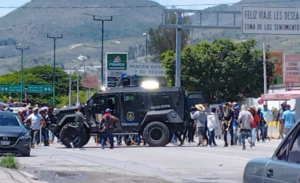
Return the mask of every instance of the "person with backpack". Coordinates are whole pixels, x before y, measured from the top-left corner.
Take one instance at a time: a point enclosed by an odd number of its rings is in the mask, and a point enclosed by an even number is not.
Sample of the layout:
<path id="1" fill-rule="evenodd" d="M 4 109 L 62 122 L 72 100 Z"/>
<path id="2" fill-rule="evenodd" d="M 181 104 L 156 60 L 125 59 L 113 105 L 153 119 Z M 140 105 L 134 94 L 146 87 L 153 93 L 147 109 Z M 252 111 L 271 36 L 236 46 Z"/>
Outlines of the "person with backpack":
<path id="1" fill-rule="evenodd" d="M 104 145 L 106 141 L 107 138 L 109 138 L 110 144 L 110 149 L 113 149 L 114 147 L 113 133 L 115 128 L 119 127 L 119 119 L 112 115 L 111 113 L 111 109 L 107 108 L 109 109 L 106 109 L 105 113 L 102 117 L 99 126 L 99 130 L 102 134 L 101 135 L 101 148 L 104 149 Z"/>

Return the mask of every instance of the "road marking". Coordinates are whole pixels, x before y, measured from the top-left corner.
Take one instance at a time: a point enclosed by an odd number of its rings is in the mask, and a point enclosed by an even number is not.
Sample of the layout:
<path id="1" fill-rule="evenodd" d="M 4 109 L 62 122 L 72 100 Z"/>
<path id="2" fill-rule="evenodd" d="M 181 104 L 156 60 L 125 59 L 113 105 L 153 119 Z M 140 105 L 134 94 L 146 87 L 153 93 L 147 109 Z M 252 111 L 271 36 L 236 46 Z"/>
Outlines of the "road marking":
<path id="1" fill-rule="evenodd" d="M 230 158 L 243 160 L 248 161 L 251 159 L 239 157 L 233 156 L 220 155 L 208 153 L 198 152 L 190 151 L 186 151 L 193 154 L 196 154 L 203 155 L 216 157 L 225 158 Z"/>

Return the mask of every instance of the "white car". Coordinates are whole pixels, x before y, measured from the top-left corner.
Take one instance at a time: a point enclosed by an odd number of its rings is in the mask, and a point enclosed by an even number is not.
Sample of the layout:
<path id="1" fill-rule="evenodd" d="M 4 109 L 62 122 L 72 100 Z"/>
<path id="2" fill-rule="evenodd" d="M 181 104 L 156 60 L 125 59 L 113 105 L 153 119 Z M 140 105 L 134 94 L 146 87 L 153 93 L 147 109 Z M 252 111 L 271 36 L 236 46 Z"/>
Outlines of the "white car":
<path id="1" fill-rule="evenodd" d="M 300 183 L 300 122 L 298 122 L 286 137 L 280 144 L 276 150 L 271 158 L 267 158 L 255 159 L 249 161 L 246 166 L 244 170 L 243 183 Z"/>

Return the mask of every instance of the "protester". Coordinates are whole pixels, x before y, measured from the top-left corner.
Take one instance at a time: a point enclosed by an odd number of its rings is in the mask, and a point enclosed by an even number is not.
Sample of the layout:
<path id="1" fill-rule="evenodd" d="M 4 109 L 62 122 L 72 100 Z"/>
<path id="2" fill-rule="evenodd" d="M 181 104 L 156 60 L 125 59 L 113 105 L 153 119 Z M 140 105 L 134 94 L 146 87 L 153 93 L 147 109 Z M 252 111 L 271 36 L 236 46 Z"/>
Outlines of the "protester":
<path id="1" fill-rule="evenodd" d="M 246 105 L 242 105 L 241 110 L 240 114 L 239 112 L 238 122 L 241 126 L 240 135 L 242 146 L 242 150 L 246 150 L 245 141 L 247 138 L 249 139 L 250 147 L 252 147 L 252 143 L 249 137 L 251 137 L 251 122 L 252 124 L 254 120 L 251 114 L 247 109 Z"/>
<path id="2" fill-rule="evenodd" d="M 106 112 L 104 116 L 102 117 L 100 122 L 99 127 L 100 132 L 102 132 L 101 137 L 102 135 L 101 144 L 101 148 L 104 149 L 104 143 L 105 143 L 107 138 L 109 138 L 110 144 L 110 149 L 113 149 L 114 147 L 113 133 L 115 128 L 119 127 L 119 119 L 112 115 L 111 113 L 111 109 L 107 108 L 105 112 Z"/>
<path id="3" fill-rule="evenodd" d="M 259 123 L 260 119 L 258 115 L 254 106 L 251 106 L 250 109 L 250 111 L 249 111 L 251 114 L 254 120 L 253 119 L 253 123 L 251 123 L 251 141 L 253 146 L 255 146 L 255 142 L 257 138 L 257 127 Z"/>
<path id="4" fill-rule="evenodd" d="M 283 122 L 283 133 L 284 137 L 286 136 L 294 125 L 295 123 L 295 111 L 294 113 L 291 109 L 291 107 L 288 103 L 286 106 L 286 109 L 283 113 L 281 118 Z"/>
<path id="5" fill-rule="evenodd" d="M 195 120 L 197 133 L 199 140 L 199 144 L 198 142 L 197 146 L 201 146 L 201 147 L 205 146 L 204 141 L 205 130 L 205 126 L 206 118 L 207 118 L 205 112 L 205 107 L 201 104 L 196 104 L 195 107 L 198 110 L 190 112 L 191 119 Z"/>
<path id="6" fill-rule="evenodd" d="M 215 141 L 215 130 L 218 128 L 219 124 L 218 126 L 219 121 L 218 120 L 218 116 L 216 110 L 216 108 L 212 108 L 210 112 L 208 112 L 207 117 L 207 125 L 209 137 L 208 140 L 208 145 L 211 147 L 213 147 L 212 144 L 215 146 L 217 146 L 216 142 Z"/>
<path id="7" fill-rule="evenodd" d="M 28 116 L 25 120 L 24 122 L 26 123 L 27 122 L 30 120 L 31 122 L 31 130 L 32 144 L 32 148 L 34 148 L 37 142 L 37 144 L 39 144 L 40 132 L 40 128 L 42 124 L 43 126 L 43 118 L 38 112 L 39 109 L 36 106 L 33 110 L 33 113 Z"/>
<path id="8" fill-rule="evenodd" d="M 284 101 L 281 105 L 281 109 L 279 111 L 277 115 L 276 121 L 279 122 L 279 135 L 278 139 L 283 139 L 283 122 L 282 115 L 284 112 L 285 110 L 286 112 L 286 104 Z"/>
<path id="9" fill-rule="evenodd" d="M 77 109 L 77 110 L 75 114 L 74 123 L 75 121 L 75 127 L 78 132 L 78 136 L 70 143 L 70 145 L 74 150 L 75 145 L 78 144 L 78 148 L 81 150 L 83 150 L 82 146 L 82 142 L 84 133 L 84 121 L 86 120 L 81 111 L 81 107 L 80 105 Z"/>
<path id="10" fill-rule="evenodd" d="M 231 108 L 230 103 L 225 103 L 225 105 L 223 105 L 223 122 L 222 120 L 223 126 L 224 143 L 224 147 L 228 147 L 227 135 L 229 131 L 229 133 L 231 137 L 231 140 L 230 143 L 232 147 L 234 145 L 233 136 L 233 130 L 232 121 L 234 117 L 233 110 Z"/>

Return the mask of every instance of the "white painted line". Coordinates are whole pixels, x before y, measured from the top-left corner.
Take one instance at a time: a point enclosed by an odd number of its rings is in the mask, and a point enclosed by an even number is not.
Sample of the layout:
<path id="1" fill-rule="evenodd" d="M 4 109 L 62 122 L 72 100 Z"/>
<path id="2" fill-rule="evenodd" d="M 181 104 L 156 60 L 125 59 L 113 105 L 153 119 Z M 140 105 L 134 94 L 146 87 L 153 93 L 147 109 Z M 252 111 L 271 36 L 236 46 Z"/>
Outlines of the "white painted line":
<path id="1" fill-rule="evenodd" d="M 216 157 L 227 158 L 239 159 L 242 160 L 248 161 L 251 159 L 239 157 L 234 156 L 230 156 L 220 155 L 208 153 L 197 152 L 191 151 L 186 151 L 193 154 L 196 154 L 203 155 Z"/>

